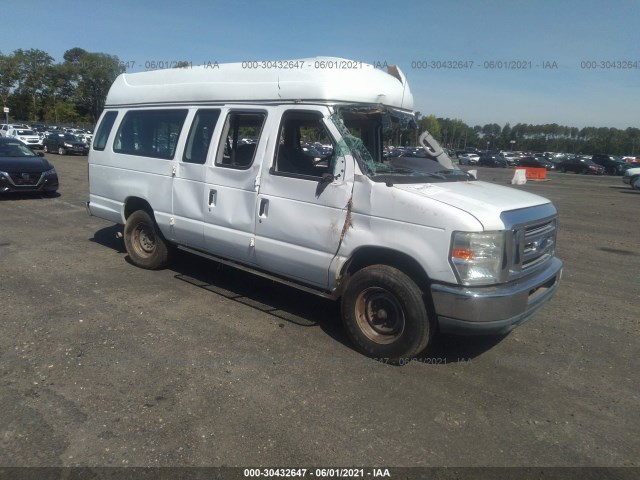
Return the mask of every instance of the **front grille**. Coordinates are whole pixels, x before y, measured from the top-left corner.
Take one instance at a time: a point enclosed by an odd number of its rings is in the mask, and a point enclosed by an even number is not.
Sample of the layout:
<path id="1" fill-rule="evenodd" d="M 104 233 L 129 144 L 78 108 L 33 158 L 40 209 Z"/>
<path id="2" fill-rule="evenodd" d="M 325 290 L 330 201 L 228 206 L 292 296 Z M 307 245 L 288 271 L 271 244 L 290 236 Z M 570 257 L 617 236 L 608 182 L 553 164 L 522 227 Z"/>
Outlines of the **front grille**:
<path id="1" fill-rule="evenodd" d="M 512 248 L 513 255 L 512 260 L 512 264 L 510 269 L 511 277 L 518 277 L 529 273 L 543 264 L 553 256 L 555 252 L 555 245 L 557 225 L 557 221 L 554 217 L 553 219 L 546 219 L 541 222 L 533 223 L 515 228 L 512 232 L 513 245 Z"/>
<path id="2" fill-rule="evenodd" d="M 522 269 L 525 270 L 532 268 L 541 263 L 553 255 L 555 248 L 555 241 L 556 223 L 555 219 L 544 223 L 525 227 L 524 232 L 524 238 L 522 248 Z"/>
<path id="3" fill-rule="evenodd" d="M 38 184 L 42 174 L 40 173 L 9 173 L 10 177 L 13 184 L 17 186 L 35 186 Z"/>

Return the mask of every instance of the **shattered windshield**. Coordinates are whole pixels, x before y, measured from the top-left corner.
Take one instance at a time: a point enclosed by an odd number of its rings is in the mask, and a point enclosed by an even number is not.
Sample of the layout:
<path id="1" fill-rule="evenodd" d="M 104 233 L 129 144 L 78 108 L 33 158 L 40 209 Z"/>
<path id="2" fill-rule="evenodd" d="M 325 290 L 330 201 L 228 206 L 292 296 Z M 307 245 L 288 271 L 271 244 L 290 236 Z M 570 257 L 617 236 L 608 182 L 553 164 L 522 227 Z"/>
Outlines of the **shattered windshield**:
<path id="1" fill-rule="evenodd" d="M 418 146 L 417 126 L 413 114 L 396 111 L 380 106 L 348 106 L 341 107 L 331 116 L 331 120 L 340 133 L 342 138 L 336 147 L 337 155 L 352 154 L 364 173 L 374 181 L 390 183 L 428 183 L 436 181 L 450 181 L 469 180 L 474 178 L 455 167 L 451 169 L 442 165 L 421 146 L 395 148 L 392 155 L 385 145 L 390 139 L 403 137 Z"/>

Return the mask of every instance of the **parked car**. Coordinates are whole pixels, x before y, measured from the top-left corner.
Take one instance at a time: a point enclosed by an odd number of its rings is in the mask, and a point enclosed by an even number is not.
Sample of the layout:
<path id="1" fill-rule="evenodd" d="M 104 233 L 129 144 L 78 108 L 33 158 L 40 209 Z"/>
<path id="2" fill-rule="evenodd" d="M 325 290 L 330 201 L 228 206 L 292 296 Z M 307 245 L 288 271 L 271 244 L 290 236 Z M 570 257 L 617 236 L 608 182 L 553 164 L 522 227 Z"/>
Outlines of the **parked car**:
<path id="1" fill-rule="evenodd" d="M 39 135 L 35 132 L 33 130 L 20 128 L 12 128 L 7 131 L 6 138 L 13 138 L 19 141 L 25 145 L 31 148 L 42 148 L 42 142 Z"/>
<path id="2" fill-rule="evenodd" d="M 27 129 L 29 128 L 25 125 L 21 124 L 2 124 L 0 128 L 0 136 L 7 136 L 8 131 L 12 129 L 23 128 L 23 129 Z"/>
<path id="3" fill-rule="evenodd" d="M 501 157 L 506 161 L 509 166 L 513 166 L 518 165 L 519 162 L 522 157 L 520 154 L 507 152 L 503 152 L 502 154 L 501 152 Z"/>
<path id="4" fill-rule="evenodd" d="M 502 158 L 497 154 L 486 154 L 481 156 L 477 162 L 478 166 L 495 167 L 506 168 L 508 165 L 506 160 Z"/>
<path id="5" fill-rule="evenodd" d="M 474 165 L 478 164 L 480 157 L 479 155 L 472 153 L 464 153 L 459 155 L 458 156 L 459 164 L 462 165 Z"/>
<path id="6" fill-rule="evenodd" d="M 579 157 L 570 160 L 566 160 L 560 163 L 557 167 L 559 171 L 563 173 L 568 172 L 580 173 L 585 174 L 591 174 L 602 175 L 604 172 L 604 167 L 595 163 L 592 160 Z"/>
<path id="7" fill-rule="evenodd" d="M 620 157 L 615 156 L 611 155 L 599 154 L 594 154 L 591 159 L 593 162 L 602 166 L 605 168 L 605 172 L 610 175 L 623 175 L 626 170 L 632 167 Z"/>
<path id="8" fill-rule="evenodd" d="M 55 168 L 44 158 L 42 153 L 37 154 L 31 149 L 15 138 L 0 137 L 0 193 L 15 192 L 41 192 L 45 194 L 54 194 L 58 188 L 58 177 Z"/>
<path id="9" fill-rule="evenodd" d="M 640 167 L 636 168 L 630 168 L 625 171 L 622 179 L 624 183 L 629 185 L 635 190 L 640 190 Z"/>
<path id="10" fill-rule="evenodd" d="M 74 135 L 69 133 L 54 133 L 46 136 L 43 142 L 43 146 L 44 152 L 55 152 L 60 155 L 75 154 L 87 155 L 89 149 L 88 145 Z"/>
<path id="11" fill-rule="evenodd" d="M 528 156 L 520 159 L 517 165 L 521 167 L 538 168 L 544 168 L 547 170 L 555 170 L 556 168 L 555 164 L 551 161 L 547 160 L 543 157 L 532 157 Z"/>

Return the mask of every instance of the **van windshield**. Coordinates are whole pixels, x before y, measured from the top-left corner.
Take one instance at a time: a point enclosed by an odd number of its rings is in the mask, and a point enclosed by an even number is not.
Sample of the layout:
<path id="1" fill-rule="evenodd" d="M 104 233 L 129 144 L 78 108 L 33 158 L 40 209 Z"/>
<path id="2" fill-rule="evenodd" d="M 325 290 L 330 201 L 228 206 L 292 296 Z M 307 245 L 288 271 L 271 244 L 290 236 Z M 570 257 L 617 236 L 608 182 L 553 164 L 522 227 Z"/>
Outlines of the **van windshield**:
<path id="1" fill-rule="evenodd" d="M 473 180 L 474 177 L 457 168 L 446 168 L 433 157 L 422 147 L 407 147 L 391 149 L 384 147 L 385 137 L 389 137 L 394 132 L 410 132 L 413 142 L 418 143 L 417 127 L 414 115 L 404 112 L 395 111 L 381 106 L 348 106 L 339 107 L 331 119 L 343 138 L 337 147 L 338 153 L 353 155 L 364 173 L 375 182 L 396 183 L 426 183 Z"/>

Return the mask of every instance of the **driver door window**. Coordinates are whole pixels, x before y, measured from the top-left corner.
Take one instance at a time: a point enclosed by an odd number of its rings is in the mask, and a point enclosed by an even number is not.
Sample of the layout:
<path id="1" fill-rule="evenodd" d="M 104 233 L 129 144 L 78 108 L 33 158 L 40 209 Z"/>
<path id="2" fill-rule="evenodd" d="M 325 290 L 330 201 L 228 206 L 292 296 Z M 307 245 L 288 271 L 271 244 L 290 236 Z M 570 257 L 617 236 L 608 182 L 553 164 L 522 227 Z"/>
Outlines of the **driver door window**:
<path id="1" fill-rule="evenodd" d="M 294 176 L 303 178 L 307 177 L 316 180 L 331 171 L 334 148 L 334 144 L 322 121 L 322 115 L 318 112 L 312 112 L 292 110 L 284 113 L 279 130 L 278 139 L 278 146 L 275 153 L 276 156 L 272 173 L 277 175 Z"/>

